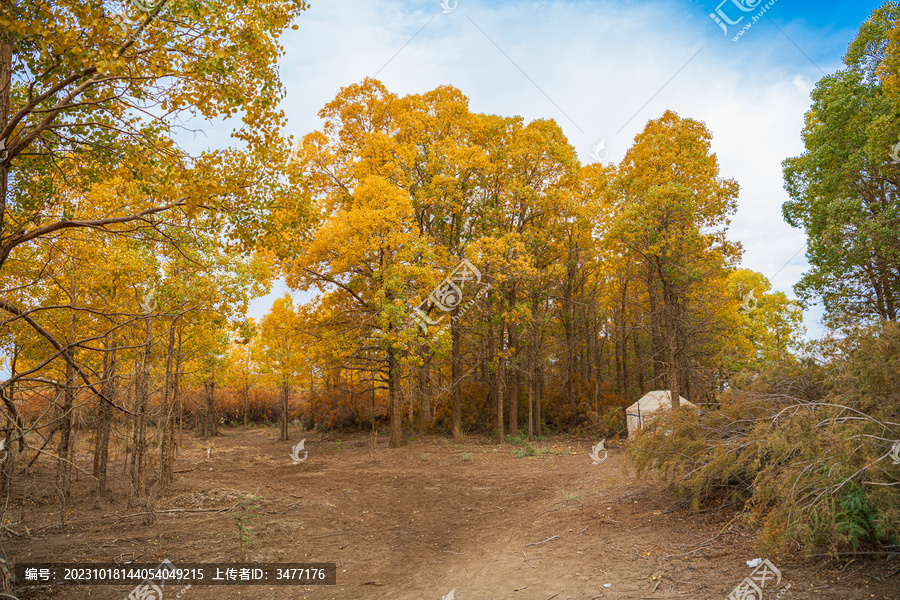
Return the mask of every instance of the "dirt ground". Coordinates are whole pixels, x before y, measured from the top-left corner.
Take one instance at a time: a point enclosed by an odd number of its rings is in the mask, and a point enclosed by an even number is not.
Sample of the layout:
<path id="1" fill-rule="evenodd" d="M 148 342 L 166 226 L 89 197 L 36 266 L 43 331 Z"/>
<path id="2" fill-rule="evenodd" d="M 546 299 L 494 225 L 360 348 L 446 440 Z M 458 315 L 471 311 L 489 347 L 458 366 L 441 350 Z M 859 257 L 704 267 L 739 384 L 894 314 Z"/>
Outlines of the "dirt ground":
<path id="1" fill-rule="evenodd" d="M 698 514 L 686 509 L 655 480 L 636 480 L 622 471 L 624 444 L 610 443 L 608 460 L 592 467 L 588 442 L 558 438 L 535 442 L 536 456 L 515 457 L 515 446 L 473 436 L 461 443 L 437 436 L 418 437 L 399 450 L 387 450 L 387 438 L 379 435 L 375 451 L 370 434 L 341 435 L 291 431 L 291 442 L 278 442 L 276 429 L 224 429 L 221 436 L 206 441 L 186 432 L 176 462 L 176 482 L 166 494 L 154 500 L 155 523 L 142 525 L 144 507 L 128 506 L 125 493 L 100 501 L 90 492 L 91 480 L 83 476 L 75 486 L 66 526 L 62 529 L 53 495 L 53 466 L 48 466 L 24 489 L 14 487 L 8 520 L 0 548 L 9 562 L 158 562 L 164 559 L 183 563 L 240 562 L 234 515 L 238 494 L 251 493 L 260 497 L 253 543 L 246 548 L 246 562 L 333 562 L 338 565 L 336 586 L 198 586 L 165 592 L 163 600 L 275 599 L 328 599 L 439 600 L 455 589 L 455 600 L 724 599 L 751 571 L 745 561 L 758 557 L 753 536 L 736 526 L 729 508 Z M 783 576 L 778 588 L 766 587 L 763 599 L 900 599 L 900 560 L 850 556 L 834 559 L 782 555 L 769 558 Z M 21 587 L 17 598 L 125 599 L 133 586 Z M 290 446 L 305 437 L 310 458 L 298 466 L 290 463 Z M 120 463 L 114 463 L 113 485 L 126 490 Z M 90 455 L 79 454 L 79 467 L 90 470 Z"/>

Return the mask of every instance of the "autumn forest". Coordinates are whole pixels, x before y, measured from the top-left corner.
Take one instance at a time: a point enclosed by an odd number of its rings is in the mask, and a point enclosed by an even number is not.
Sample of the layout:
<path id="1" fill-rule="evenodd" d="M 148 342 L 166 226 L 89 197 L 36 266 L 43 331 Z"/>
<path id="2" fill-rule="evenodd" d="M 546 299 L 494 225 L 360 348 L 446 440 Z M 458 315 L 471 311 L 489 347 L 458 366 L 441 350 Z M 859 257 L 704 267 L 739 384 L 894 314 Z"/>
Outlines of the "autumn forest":
<path id="1" fill-rule="evenodd" d="M 528 445 L 552 436 L 622 442 L 628 467 L 637 474 L 664 478 L 684 492 L 694 510 L 737 502 L 767 548 L 885 549 L 900 545 L 899 467 L 888 456 L 900 433 L 900 246 L 900 169 L 889 153 L 900 137 L 900 9 L 892 2 L 875 11 L 850 44 L 841 70 L 818 80 L 802 134 L 805 152 L 782 162 L 787 201 L 778 215 L 807 235 L 808 270 L 789 297 L 761 273 L 742 266 L 742 245 L 729 231 L 742 184 L 721 170 L 704 117 L 667 111 L 648 118 L 620 161 L 582 162 L 556 120 L 474 112 L 464 91 L 448 84 L 414 94 L 399 94 L 374 77 L 348 83 L 319 111 L 320 127 L 297 136 L 279 107 L 278 36 L 309 8 L 301 1 L 229 2 L 228 15 L 193 0 L 164 0 L 129 25 L 108 16 L 99 2 L 61 1 L 4 3 L 0 19 L 0 383 L 4 453 L 0 481 L 3 500 L 16 499 L 40 464 L 52 471 L 51 501 L 63 526 L 74 494 L 116 495 L 150 506 L 179 478 L 175 465 L 184 437 L 208 439 L 230 430 L 275 427 L 279 441 L 298 441 L 314 432 L 358 432 L 385 437 L 387 456 L 424 435 Z M 636 435 L 626 437 L 626 408 L 652 390 L 668 390 L 701 410 L 674 409 Z M 229 146 L 194 152 L 183 146 L 181 119 L 191 116 L 235 124 Z M 828 336 L 810 341 L 803 326 L 803 309 L 814 303 L 824 306 Z M 288 290 L 261 319 L 248 316 L 249 304 L 281 285 Z"/>

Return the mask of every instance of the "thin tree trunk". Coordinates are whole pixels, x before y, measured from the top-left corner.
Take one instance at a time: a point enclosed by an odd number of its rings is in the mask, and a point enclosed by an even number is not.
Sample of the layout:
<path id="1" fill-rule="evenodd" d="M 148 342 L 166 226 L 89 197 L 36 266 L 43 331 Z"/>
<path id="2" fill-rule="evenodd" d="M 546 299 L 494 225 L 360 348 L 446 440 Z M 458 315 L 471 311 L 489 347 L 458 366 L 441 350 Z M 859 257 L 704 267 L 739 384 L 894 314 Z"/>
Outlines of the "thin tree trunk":
<path id="1" fill-rule="evenodd" d="M 616 377 L 616 386 L 621 396 L 626 399 L 625 380 L 624 375 L 625 371 L 624 369 L 625 351 L 622 338 L 624 329 L 621 309 L 617 306 L 613 311 L 613 331 L 615 359 Z"/>
<path id="2" fill-rule="evenodd" d="M 666 324 L 667 358 L 667 378 L 672 406 L 676 408 L 680 407 L 680 400 L 681 394 L 678 347 L 677 315 L 678 303 L 676 295 L 670 288 L 666 287 L 664 293 Z"/>
<path id="3" fill-rule="evenodd" d="M 516 362 L 510 360 L 507 364 L 508 376 L 507 378 L 508 382 L 507 397 L 509 414 L 508 419 L 508 429 L 509 435 L 518 435 L 519 403 L 519 374 Z"/>
<path id="4" fill-rule="evenodd" d="M 543 426 L 542 403 L 544 388 L 544 373 L 542 364 L 540 362 L 536 365 L 537 389 L 535 406 L 536 424 L 536 434 L 539 436 L 543 435 Z"/>
<path id="5" fill-rule="evenodd" d="M 249 383 L 245 382 L 245 384 L 242 390 L 243 419 L 243 423 L 244 429 L 248 429 L 249 405 Z"/>
<path id="6" fill-rule="evenodd" d="M 403 442 L 402 427 L 402 404 L 400 396 L 400 389 L 401 383 L 399 369 L 399 364 L 394 350 L 390 347 L 387 352 L 388 358 L 388 381 L 390 412 L 390 433 L 389 448 L 393 449 L 401 447 Z"/>
<path id="7" fill-rule="evenodd" d="M 504 410 L 504 400 L 506 373 L 506 363 L 505 358 L 501 355 L 499 359 L 497 382 L 498 387 L 497 394 L 497 415 L 499 444 L 504 443 L 505 435 Z M 501 352 L 502 350 L 502 337 L 501 339 Z"/>
<path id="8" fill-rule="evenodd" d="M 407 369 L 408 376 L 407 387 L 407 395 L 409 403 L 408 406 L 408 423 L 411 425 L 415 423 L 415 415 L 417 411 L 418 397 L 418 388 L 414 386 L 413 369 L 411 365 Z"/>
<path id="9" fill-rule="evenodd" d="M 431 426 L 432 419 L 431 408 L 430 366 L 431 358 L 427 347 L 424 352 L 422 365 L 418 369 L 419 401 L 419 429 L 420 433 L 424 433 Z"/>
<path id="10" fill-rule="evenodd" d="M 632 340 L 635 354 L 636 366 L 636 375 L 638 382 L 639 391 L 641 397 L 647 393 L 647 362 L 646 354 L 644 350 L 644 344 L 640 343 L 638 333 L 633 333 Z"/>
<path id="11" fill-rule="evenodd" d="M 289 439 L 288 423 L 289 419 L 289 392 L 290 390 L 289 381 L 286 377 L 282 383 L 282 409 L 281 432 L 281 441 L 288 441 Z"/>
<path id="12" fill-rule="evenodd" d="M 60 515 L 61 523 L 64 523 L 66 502 L 69 496 L 71 483 L 70 479 L 69 458 L 71 451 L 72 439 L 71 441 L 72 430 L 76 374 L 74 367 L 75 350 L 73 344 L 75 340 L 75 300 L 76 284 L 73 276 L 69 293 L 69 305 L 71 310 L 67 342 L 68 347 L 64 351 L 70 359 L 66 361 L 65 376 L 65 386 L 61 410 L 60 429 L 61 434 L 57 449 L 57 478 L 56 482 L 61 513 Z"/>
<path id="13" fill-rule="evenodd" d="M 178 338 L 176 360 L 175 377 L 173 391 L 173 396 L 178 422 L 178 437 L 175 443 L 173 457 L 177 457 L 178 447 L 182 444 L 184 411 L 181 384 L 183 377 L 182 333 L 183 327 L 178 330 Z"/>
<path id="14" fill-rule="evenodd" d="M 0 40 L 0 130 L 5 129 L 8 123 L 11 86 L 12 60 L 12 47 L 9 30 L 5 28 Z M 7 160 L 2 160 L 0 164 L 0 239 L 7 238 L 6 225 L 6 212 L 8 192 L 8 176 L 9 168 Z"/>
<path id="15" fill-rule="evenodd" d="M 100 496 L 104 496 L 108 493 L 107 482 L 108 458 L 111 418 L 111 409 L 108 402 L 101 401 L 98 406 L 98 419 L 93 467 L 93 473 L 97 480 L 97 492 Z M 115 401 L 117 393 L 116 357 L 117 349 L 117 341 L 113 339 L 111 347 L 105 345 L 103 364 L 103 374 L 102 395 L 111 401 Z"/>
<path id="16" fill-rule="evenodd" d="M 510 435 L 517 435 L 518 431 L 519 379 L 519 374 L 517 369 L 519 353 L 517 340 L 515 338 L 515 332 L 513 323 L 509 323 L 507 327 L 509 344 L 509 348 L 514 348 L 516 353 L 515 359 L 510 356 L 510 362 L 513 367 L 509 369 L 508 384 L 508 394 L 509 422 L 508 429 Z"/>
<path id="17" fill-rule="evenodd" d="M 133 439 L 132 478 L 132 484 L 135 494 L 142 496 L 145 490 L 144 481 L 144 471 L 146 439 L 146 418 L 149 405 L 150 350 L 152 341 L 152 325 L 151 318 L 145 316 L 146 330 L 143 357 L 140 374 L 138 378 L 137 400 L 138 404 L 138 414 Z"/>
<path id="18" fill-rule="evenodd" d="M 496 420 L 501 413 L 498 406 L 499 392 L 498 378 L 499 374 L 499 355 L 497 351 L 496 337 L 493 323 L 489 320 L 488 327 L 487 346 L 486 350 L 488 369 L 488 393 L 489 397 L 492 401 L 491 409 L 491 418 L 493 423 L 497 423 Z"/>
<path id="19" fill-rule="evenodd" d="M 461 392 L 461 378 L 462 374 L 461 361 L 461 337 L 460 326 L 457 319 L 451 314 L 451 332 L 452 338 L 451 361 L 451 378 L 452 402 L 452 428 L 454 440 L 462 440 Z M 458 307 L 454 312 L 458 312 Z"/>
<path id="20" fill-rule="evenodd" d="M 505 358 L 506 342 L 506 325 L 504 317 L 501 316 L 500 324 L 498 329 L 499 335 L 497 350 L 498 367 L 497 378 L 497 420 L 499 443 L 504 443 L 505 437 L 504 405 L 506 377 L 506 362 Z M 502 316 L 502 300 L 501 302 L 501 314 Z"/>
<path id="21" fill-rule="evenodd" d="M 3 463 L 0 473 L 0 488 L 3 492 L 4 496 L 8 498 L 10 486 L 16 460 L 16 456 L 14 448 L 14 440 L 18 439 L 18 451 L 22 452 L 25 447 L 25 442 L 22 434 L 23 424 L 14 403 L 15 391 L 15 383 L 10 383 L 6 390 L 0 389 L 0 396 L 9 416 L 8 420 L 9 426 L 6 434 L 8 457 Z M 15 379 L 17 372 L 17 361 L 22 348 L 13 342 L 10 365 L 10 380 Z"/>
<path id="22" fill-rule="evenodd" d="M 166 363 L 165 387 L 163 391 L 162 422 L 162 433 L 160 443 L 160 469 L 159 476 L 161 488 L 165 488 L 172 481 L 174 464 L 174 459 L 173 455 L 174 449 L 175 423 L 174 416 L 174 389 L 175 381 L 174 364 L 176 324 L 174 319 L 170 326 Z"/>
<path id="23" fill-rule="evenodd" d="M 215 390 L 216 384 L 214 374 L 210 372 L 204 386 L 206 394 L 205 403 L 206 401 L 205 416 L 205 424 L 203 436 L 212 437 L 218 434 L 217 428 L 218 422 L 216 417 L 215 394 Z"/>
<path id="24" fill-rule="evenodd" d="M 528 380 L 528 432 L 529 440 L 533 440 L 534 430 L 534 368 L 532 351 L 529 351 Z"/>

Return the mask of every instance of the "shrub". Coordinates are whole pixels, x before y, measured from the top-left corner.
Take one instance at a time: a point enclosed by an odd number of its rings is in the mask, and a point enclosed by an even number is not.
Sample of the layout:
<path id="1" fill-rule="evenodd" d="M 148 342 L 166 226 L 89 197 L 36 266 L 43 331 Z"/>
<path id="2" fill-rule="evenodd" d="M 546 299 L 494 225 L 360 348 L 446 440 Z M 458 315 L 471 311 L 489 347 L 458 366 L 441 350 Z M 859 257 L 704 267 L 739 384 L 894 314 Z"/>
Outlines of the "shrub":
<path id="1" fill-rule="evenodd" d="M 655 471 L 691 495 L 693 504 L 738 502 L 744 506 L 747 522 L 762 524 L 761 544 L 765 550 L 778 550 L 793 540 L 812 550 L 900 545 L 900 467 L 887 458 L 890 447 L 900 436 L 900 372 L 897 368 L 900 355 L 900 326 L 887 322 L 875 329 L 822 344 L 823 363 L 793 361 L 769 366 L 769 371 L 734 379 L 735 387 L 720 396 L 718 405 L 700 415 L 697 411 L 670 410 L 645 425 L 630 443 L 626 458 L 639 474 Z"/>

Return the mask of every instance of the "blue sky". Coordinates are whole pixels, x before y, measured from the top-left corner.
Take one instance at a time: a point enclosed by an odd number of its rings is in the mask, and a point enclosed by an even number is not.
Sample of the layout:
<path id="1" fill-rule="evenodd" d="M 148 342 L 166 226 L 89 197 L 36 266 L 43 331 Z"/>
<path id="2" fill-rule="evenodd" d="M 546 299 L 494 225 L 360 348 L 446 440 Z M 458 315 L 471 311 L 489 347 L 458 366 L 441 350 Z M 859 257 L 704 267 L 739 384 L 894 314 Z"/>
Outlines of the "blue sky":
<path id="1" fill-rule="evenodd" d="M 298 137 L 322 126 L 316 113 L 345 86 L 374 75 L 396 94 L 420 93 L 449 83 L 468 96 L 473 111 L 557 120 L 584 163 L 592 161 L 592 148 L 604 139 L 609 161 L 618 162 L 647 121 L 670 109 L 682 116 L 704 121 L 712 133 L 723 176 L 736 179 L 742 185 L 738 209 L 728 236 L 744 245 L 744 265 L 771 278 L 774 287 L 794 297 L 792 288 L 806 268 L 804 234 L 783 222 L 780 205 L 788 198 L 783 189 L 780 161 L 803 152 L 800 133 L 811 90 L 819 78 L 842 67 L 841 58 L 865 18 L 884 2 L 863 1 L 823 2 L 776 0 L 767 8 L 764 0 L 697 1 L 485 2 L 476 0 L 412 1 L 312 0 L 311 6 L 298 20 L 299 30 L 287 32 L 282 39 L 286 52 L 279 63 L 287 94 L 282 106 L 288 118 L 288 133 Z M 286 288 L 278 282 L 271 294 L 252 303 L 251 316 L 261 317 Z M 815 307 L 805 314 L 809 336 L 821 337 L 820 310 Z M 718 9 L 733 22 L 726 35 L 709 15 Z M 734 42 L 732 38 L 764 9 L 764 13 Z"/>

